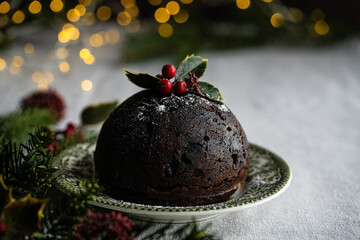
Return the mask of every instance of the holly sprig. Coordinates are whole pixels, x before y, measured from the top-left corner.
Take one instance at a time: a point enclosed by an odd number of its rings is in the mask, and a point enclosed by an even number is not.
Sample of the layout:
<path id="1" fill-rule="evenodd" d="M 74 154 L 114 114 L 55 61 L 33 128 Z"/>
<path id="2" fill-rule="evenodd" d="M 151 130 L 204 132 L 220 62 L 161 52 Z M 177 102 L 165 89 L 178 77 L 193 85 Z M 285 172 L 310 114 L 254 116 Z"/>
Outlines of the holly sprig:
<path id="1" fill-rule="evenodd" d="M 175 82 L 180 81 L 184 81 L 188 85 L 188 91 L 194 91 L 199 93 L 211 99 L 219 101 L 224 100 L 224 99 L 218 88 L 206 82 L 198 82 L 198 78 L 203 76 L 207 68 L 207 64 L 208 60 L 199 56 L 191 55 L 186 57 L 183 61 L 181 61 L 177 69 L 176 68 Z M 162 80 L 162 75 L 153 76 L 148 73 L 135 73 L 128 70 L 124 68 L 126 75 L 131 82 L 140 87 L 148 89 L 152 89 L 157 87 L 159 82 Z"/>

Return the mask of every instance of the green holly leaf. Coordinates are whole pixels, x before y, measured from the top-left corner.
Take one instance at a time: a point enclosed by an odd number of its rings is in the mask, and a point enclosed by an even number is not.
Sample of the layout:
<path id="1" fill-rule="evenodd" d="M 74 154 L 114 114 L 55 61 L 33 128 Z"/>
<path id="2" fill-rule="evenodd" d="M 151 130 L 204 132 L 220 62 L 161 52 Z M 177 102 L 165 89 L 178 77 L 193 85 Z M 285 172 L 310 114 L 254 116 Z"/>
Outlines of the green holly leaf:
<path id="1" fill-rule="evenodd" d="M 199 57 L 201 56 L 197 56 L 191 55 L 192 56 L 188 56 L 182 61 L 177 69 L 175 80 L 181 80 L 188 81 L 190 78 L 189 72 L 194 73 L 196 77 L 200 78 L 204 73 L 207 67 L 207 61 L 209 60 Z"/>
<path id="2" fill-rule="evenodd" d="M 95 105 L 91 105 L 87 107 L 82 111 L 81 116 L 82 123 L 83 125 L 100 123 L 101 122 L 107 119 L 107 118 L 112 111 L 117 107 L 118 103 L 117 101 L 113 101 L 115 102 L 110 102 L 97 104 Z"/>
<path id="3" fill-rule="evenodd" d="M 145 88 L 154 88 L 158 85 L 156 84 L 162 79 L 153 76 L 147 73 L 135 73 L 124 69 L 124 70 L 126 73 L 126 75 L 131 82 L 140 87 Z"/>
<path id="4" fill-rule="evenodd" d="M 220 101 L 224 99 L 218 88 L 210 84 L 210 83 L 198 81 L 197 85 L 200 86 L 200 90 L 202 94 L 214 100 Z"/>
<path id="5" fill-rule="evenodd" d="M 7 204 L 2 212 L 1 220 L 6 224 L 7 228 L 7 235 L 9 239 L 17 239 L 24 236 L 29 235 L 41 229 L 40 222 L 43 216 L 42 212 L 45 206 L 48 199 L 39 200 L 28 195 L 27 196 L 21 199 L 11 202 Z"/>

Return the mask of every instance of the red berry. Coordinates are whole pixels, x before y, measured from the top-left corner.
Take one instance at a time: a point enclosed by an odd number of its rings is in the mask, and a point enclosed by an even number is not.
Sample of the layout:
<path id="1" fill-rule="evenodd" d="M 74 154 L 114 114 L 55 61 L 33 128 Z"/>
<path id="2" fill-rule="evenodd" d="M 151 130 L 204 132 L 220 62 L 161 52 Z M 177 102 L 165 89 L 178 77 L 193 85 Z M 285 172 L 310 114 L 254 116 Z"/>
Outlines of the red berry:
<path id="1" fill-rule="evenodd" d="M 1 237 L 5 236 L 7 231 L 7 227 L 5 223 L 1 222 L 0 223 L 0 237 Z"/>
<path id="2" fill-rule="evenodd" d="M 65 131 L 65 135 L 73 135 L 74 132 L 76 128 L 75 124 L 71 123 L 68 123 L 67 127 Z"/>
<path id="3" fill-rule="evenodd" d="M 165 78 L 169 79 L 173 78 L 176 74 L 176 70 L 175 66 L 167 64 L 168 65 L 164 65 L 162 69 L 162 74 Z"/>
<path id="4" fill-rule="evenodd" d="M 157 85 L 157 90 L 161 93 L 165 95 L 169 95 L 171 92 L 172 88 L 172 84 L 169 80 L 165 79 L 163 79 L 159 81 Z"/>
<path id="5" fill-rule="evenodd" d="M 185 81 L 180 80 L 175 82 L 173 87 L 174 89 L 175 94 L 181 95 L 185 93 L 187 89 L 187 85 Z"/>
<path id="6" fill-rule="evenodd" d="M 47 149 L 50 149 L 52 152 L 54 154 L 56 150 L 56 145 L 54 144 L 50 144 L 44 147 Z"/>

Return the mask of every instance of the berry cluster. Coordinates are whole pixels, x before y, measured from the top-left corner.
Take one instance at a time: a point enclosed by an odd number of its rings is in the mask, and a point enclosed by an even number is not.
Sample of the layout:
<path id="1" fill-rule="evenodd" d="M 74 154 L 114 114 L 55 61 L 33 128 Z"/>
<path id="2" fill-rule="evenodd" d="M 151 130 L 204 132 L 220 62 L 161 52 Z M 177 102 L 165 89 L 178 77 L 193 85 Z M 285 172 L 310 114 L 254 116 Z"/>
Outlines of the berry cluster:
<path id="1" fill-rule="evenodd" d="M 167 64 L 163 66 L 162 70 L 162 74 L 156 76 L 161 79 L 157 85 L 157 89 L 160 93 L 164 95 L 168 95 L 173 91 L 176 95 L 181 95 L 185 93 L 187 89 L 187 85 L 185 81 L 179 80 L 178 80 L 173 83 L 169 80 L 176 76 L 176 70 L 175 66 Z"/>
<path id="2" fill-rule="evenodd" d="M 119 213 L 113 212 L 104 214 L 102 213 L 97 213 L 89 211 L 86 216 L 80 219 L 79 223 L 74 226 L 74 230 L 77 231 L 69 238 L 72 240 L 100 239 L 112 239 L 133 240 L 134 236 L 131 232 L 134 224 L 131 220 Z"/>

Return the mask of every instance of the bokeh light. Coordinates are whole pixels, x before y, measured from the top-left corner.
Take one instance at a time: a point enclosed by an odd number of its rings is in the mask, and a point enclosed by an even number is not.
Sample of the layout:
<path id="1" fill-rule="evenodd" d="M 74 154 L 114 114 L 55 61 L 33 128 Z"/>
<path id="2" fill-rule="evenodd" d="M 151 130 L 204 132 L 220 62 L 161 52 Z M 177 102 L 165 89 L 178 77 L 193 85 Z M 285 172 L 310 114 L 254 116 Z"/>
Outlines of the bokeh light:
<path id="1" fill-rule="evenodd" d="M 91 81 L 89 80 L 83 80 L 81 83 L 81 87 L 83 91 L 90 91 L 93 87 L 93 85 Z"/>
<path id="2" fill-rule="evenodd" d="M 135 6 L 135 0 L 121 0 L 121 4 L 125 7 L 123 8 L 133 8 L 131 7 Z"/>
<path id="3" fill-rule="evenodd" d="M 139 10 L 137 6 L 135 5 L 130 8 L 125 8 L 126 12 L 128 12 L 131 16 L 133 18 L 137 17 L 139 13 Z"/>
<path id="4" fill-rule="evenodd" d="M 18 10 L 13 14 L 12 19 L 12 20 L 15 24 L 19 24 L 22 23 L 25 19 L 25 15 L 23 11 L 19 10 Z"/>
<path id="5" fill-rule="evenodd" d="M 89 42 L 91 46 L 95 47 L 99 47 L 103 45 L 104 41 L 103 37 L 99 34 L 92 34 L 89 39 Z"/>
<path id="6" fill-rule="evenodd" d="M 109 39 L 109 43 L 113 45 L 114 44 L 118 43 L 120 39 L 120 35 L 118 31 L 119 30 L 114 29 L 110 29 L 109 31 L 108 29 Z"/>
<path id="7" fill-rule="evenodd" d="M 93 25 L 95 23 L 96 19 L 94 13 L 90 12 L 88 14 L 87 12 L 81 20 L 83 24 L 89 26 L 89 25 Z"/>
<path id="8" fill-rule="evenodd" d="M 325 20 L 325 14 L 323 10 L 318 8 L 317 8 L 313 10 L 311 14 L 311 17 L 313 21 L 316 21 Z"/>
<path id="9" fill-rule="evenodd" d="M 180 8 L 179 4 L 175 1 L 171 1 L 166 4 L 166 8 L 169 12 L 171 15 L 175 15 L 179 12 Z"/>
<path id="10" fill-rule="evenodd" d="M 169 11 L 165 8 L 161 7 L 156 10 L 154 15 L 157 22 L 158 21 L 160 23 L 164 23 L 168 21 L 170 17 L 170 15 Z"/>
<path id="11" fill-rule="evenodd" d="M 138 31 L 139 31 L 140 27 L 140 22 L 136 19 L 132 19 L 130 23 L 131 24 L 129 24 L 125 27 L 128 32 L 130 33 L 134 33 Z"/>
<path id="12" fill-rule="evenodd" d="M 248 8 L 249 8 L 250 4 L 250 0 L 236 0 L 236 4 L 238 8 L 244 10 Z"/>
<path id="13" fill-rule="evenodd" d="M 90 65 L 94 63 L 95 61 L 95 57 L 93 55 L 89 55 L 89 57 L 83 59 L 84 63 Z"/>
<path id="14" fill-rule="evenodd" d="M 157 6 L 161 4 L 162 0 L 149 0 L 149 3 L 154 6 Z"/>
<path id="15" fill-rule="evenodd" d="M 79 0 L 79 3 L 85 6 L 89 6 L 92 2 L 92 0 Z"/>
<path id="16" fill-rule="evenodd" d="M 24 60 L 23 57 L 19 56 L 15 56 L 13 57 L 12 66 L 16 67 L 20 67 L 24 64 Z"/>
<path id="17" fill-rule="evenodd" d="M 7 66 L 6 61 L 2 58 L 0 58 L 0 71 L 3 71 L 6 67 Z"/>
<path id="18" fill-rule="evenodd" d="M 276 13 L 272 15 L 270 21 L 272 26 L 276 28 L 278 28 L 282 27 L 282 26 L 284 22 L 284 16 L 280 13 Z"/>
<path id="19" fill-rule="evenodd" d="M 192 0 L 179 0 L 182 2 L 180 3 L 186 4 L 190 4 L 194 1 Z"/>
<path id="20" fill-rule="evenodd" d="M 41 72 L 37 71 L 33 73 L 32 76 L 32 80 L 37 83 L 40 82 L 40 81 L 42 78 L 43 77 Z"/>
<path id="21" fill-rule="evenodd" d="M 187 10 L 185 9 L 181 9 L 178 14 L 174 16 L 174 20 L 178 23 L 184 23 L 188 20 L 189 16 L 189 14 Z"/>
<path id="22" fill-rule="evenodd" d="M 124 11 L 122 12 L 120 12 L 117 16 L 117 21 L 121 26 L 125 26 L 129 24 L 131 21 L 131 16 L 128 12 Z"/>
<path id="23" fill-rule="evenodd" d="M 288 12 L 288 16 L 289 20 L 296 23 L 301 21 L 303 18 L 303 14 L 301 10 L 297 8 L 290 8 Z"/>
<path id="24" fill-rule="evenodd" d="M 172 36 L 173 34 L 173 28 L 170 24 L 166 23 L 164 23 L 159 26 L 158 31 L 159 35 L 165 38 L 168 38 Z"/>
<path id="25" fill-rule="evenodd" d="M 59 69 L 62 73 L 66 73 L 69 72 L 70 68 L 70 66 L 68 62 L 67 61 L 63 61 L 59 63 Z"/>
<path id="26" fill-rule="evenodd" d="M 29 55 L 34 53 L 35 49 L 33 44 L 31 43 L 26 43 L 24 46 L 24 51 L 26 54 L 30 54 Z"/>
<path id="27" fill-rule="evenodd" d="M 1 3 L 0 6 L 0 12 L 1 14 L 5 14 L 8 13 L 9 9 L 10 11 L 10 6 L 8 2 L 5 1 Z"/>
<path id="28" fill-rule="evenodd" d="M 97 18 L 101 20 L 102 21 L 107 21 L 111 16 L 111 9 L 107 6 L 102 6 L 98 8 L 96 14 Z"/>
<path id="29" fill-rule="evenodd" d="M 80 50 L 79 54 L 80 58 L 85 59 L 90 57 L 91 53 L 89 49 L 85 48 L 84 48 Z"/>
<path id="30" fill-rule="evenodd" d="M 62 1 L 60 0 L 52 0 L 50 4 L 50 9 L 54 12 L 59 12 L 63 9 L 64 5 Z"/>
<path id="31" fill-rule="evenodd" d="M 64 59 L 68 57 L 68 50 L 65 48 L 58 48 L 55 53 L 56 57 L 59 59 Z"/>
<path id="32" fill-rule="evenodd" d="M 86 9 L 84 5 L 80 4 L 79 4 L 74 8 L 79 11 L 80 16 L 84 16 L 86 12 Z"/>
<path id="33" fill-rule="evenodd" d="M 70 9 L 67 13 L 67 17 L 69 21 L 73 22 L 77 22 L 80 18 L 80 12 L 76 9 Z"/>
<path id="34" fill-rule="evenodd" d="M 41 11 L 42 7 L 41 3 L 39 1 L 35 0 L 36 1 L 31 2 L 28 8 L 30 13 L 35 14 L 39 13 Z"/>
<path id="35" fill-rule="evenodd" d="M 326 35 L 329 31 L 330 29 L 328 25 L 324 20 L 320 20 L 315 23 L 314 28 L 315 32 L 319 35 Z"/>

